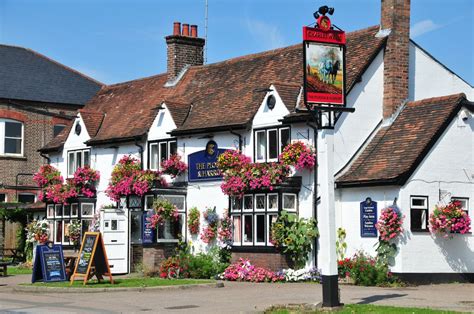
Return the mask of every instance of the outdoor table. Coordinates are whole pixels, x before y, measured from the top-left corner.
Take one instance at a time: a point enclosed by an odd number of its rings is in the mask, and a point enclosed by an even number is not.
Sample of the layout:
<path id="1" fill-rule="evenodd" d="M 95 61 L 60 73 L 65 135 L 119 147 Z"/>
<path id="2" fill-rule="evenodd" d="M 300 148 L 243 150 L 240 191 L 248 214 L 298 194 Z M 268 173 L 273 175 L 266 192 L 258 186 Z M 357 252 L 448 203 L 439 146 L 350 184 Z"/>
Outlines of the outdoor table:
<path id="1" fill-rule="evenodd" d="M 7 262 L 0 262 L 0 272 L 2 272 L 2 276 L 6 277 L 7 275 L 7 266 L 11 263 Z"/>

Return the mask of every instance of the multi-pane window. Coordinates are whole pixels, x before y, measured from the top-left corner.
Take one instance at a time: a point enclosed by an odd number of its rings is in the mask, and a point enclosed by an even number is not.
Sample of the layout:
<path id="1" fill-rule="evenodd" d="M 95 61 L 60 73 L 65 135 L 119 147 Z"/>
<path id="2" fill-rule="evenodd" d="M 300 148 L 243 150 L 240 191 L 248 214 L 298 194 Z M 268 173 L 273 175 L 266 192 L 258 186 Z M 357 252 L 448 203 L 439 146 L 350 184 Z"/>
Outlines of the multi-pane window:
<path id="1" fill-rule="evenodd" d="M 5 155 L 23 155 L 23 123 L 17 121 L 4 119 L 0 119 L 0 154 Z"/>
<path id="2" fill-rule="evenodd" d="M 271 228 L 273 223 L 277 220 L 280 207 L 285 210 L 296 213 L 297 207 L 297 195 L 293 193 L 282 193 L 281 198 L 283 202 L 282 206 L 279 206 L 280 198 L 278 193 L 259 193 L 244 195 L 241 199 L 235 198 L 230 198 L 230 215 L 232 223 L 233 246 L 271 246 Z"/>
<path id="3" fill-rule="evenodd" d="M 256 162 L 274 162 L 278 160 L 278 155 L 282 152 L 286 145 L 290 144 L 291 139 L 290 134 L 290 127 L 284 127 L 276 128 L 278 127 L 273 128 L 261 130 L 257 130 L 254 132 L 255 152 L 255 158 L 254 158 Z"/>
<path id="4" fill-rule="evenodd" d="M 89 148 L 84 150 L 79 150 L 69 151 L 68 154 L 68 176 L 73 176 L 75 171 L 79 168 L 88 165 L 90 165 L 90 152 Z"/>
<path id="5" fill-rule="evenodd" d="M 156 170 L 160 170 L 161 166 L 161 162 L 167 159 L 172 155 L 177 154 L 177 143 L 175 139 L 170 140 L 151 142 L 149 144 L 149 169 Z"/>
<path id="6" fill-rule="evenodd" d="M 410 196 L 410 217 L 411 223 L 410 227 L 411 231 L 428 231 L 428 196 Z"/>
<path id="7" fill-rule="evenodd" d="M 29 193 L 19 193 L 18 196 L 18 202 L 21 203 L 34 203 L 35 201 L 35 194 Z"/>
<path id="8" fill-rule="evenodd" d="M 58 244 L 71 245 L 72 243 L 69 236 L 69 226 L 71 222 L 76 220 L 80 221 L 82 233 L 89 231 L 93 218 L 95 210 L 95 206 L 94 203 L 74 203 L 66 205 L 58 204 L 47 204 L 46 217 L 50 224 L 51 235 L 50 235 L 54 242 Z"/>

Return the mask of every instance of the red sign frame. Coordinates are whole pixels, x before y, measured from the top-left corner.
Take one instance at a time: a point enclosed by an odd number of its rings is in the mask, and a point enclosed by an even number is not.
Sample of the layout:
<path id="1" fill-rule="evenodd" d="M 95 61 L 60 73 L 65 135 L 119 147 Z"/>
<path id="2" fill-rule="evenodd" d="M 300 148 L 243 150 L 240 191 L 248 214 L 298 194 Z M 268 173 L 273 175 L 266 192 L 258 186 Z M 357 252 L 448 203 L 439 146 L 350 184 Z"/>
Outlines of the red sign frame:
<path id="1" fill-rule="evenodd" d="M 303 27 L 304 85 L 304 91 L 305 103 L 310 104 L 345 106 L 346 102 L 345 92 L 346 80 L 346 71 L 345 67 L 346 63 L 345 56 L 346 39 L 345 32 L 336 30 L 307 27 Z M 330 20 L 325 16 L 329 24 L 330 26 Z"/>

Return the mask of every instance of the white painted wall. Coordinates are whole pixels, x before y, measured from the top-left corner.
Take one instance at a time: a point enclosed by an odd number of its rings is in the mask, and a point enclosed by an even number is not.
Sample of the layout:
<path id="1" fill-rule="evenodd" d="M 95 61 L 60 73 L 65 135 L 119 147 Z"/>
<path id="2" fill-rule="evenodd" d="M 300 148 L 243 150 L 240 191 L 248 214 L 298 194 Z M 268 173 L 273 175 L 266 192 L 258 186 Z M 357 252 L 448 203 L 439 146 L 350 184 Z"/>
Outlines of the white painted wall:
<path id="1" fill-rule="evenodd" d="M 458 76 L 439 63 L 412 42 L 410 42 L 409 53 L 409 100 L 418 100 L 426 98 L 448 95 L 458 93 L 465 93 L 467 98 L 472 101 L 474 100 L 474 96 L 473 87 L 464 81 Z M 468 57 L 469 53 L 465 55 Z"/>
<path id="2" fill-rule="evenodd" d="M 334 166 L 336 173 L 347 164 L 347 163 L 360 147 L 382 119 L 383 99 L 383 50 L 376 57 L 363 75 L 361 81 L 355 85 L 347 97 L 347 107 L 355 108 L 355 113 L 343 113 L 336 126 L 334 138 L 335 154 L 334 152 L 335 160 Z"/>
<path id="3" fill-rule="evenodd" d="M 466 122 L 456 117 L 400 192 L 400 207 L 405 215 L 406 242 L 402 247 L 401 254 L 403 272 L 416 272 L 420 273 L 429 272 L 441 273 L 458 272 L 474 272 L 474 236 L 470 234 L 456 234 L 452 240 L 434 237 L 428 233 L 410 232 L 410 195 L 417 195 L 428 196 L 429 210 L 431 214 L 438 203 L 445 204 L 450 201 L 451 196 L 469 198 L 469 214 L 472 222 L 474 219 L 474 121 L 472 117 Z M 419 256 L 429 257 L 429 261 Z M 440 189 L 442 197 L 440 200 Z M 471 232 L 473 227 L 471 222 Z"/>
<path id="4" fill-rule="evenodd" d="M 375 249 L 378 237 L 360 237 L 360 202 L 364 202 L 368 196 L 377 203 L 377 216 L 379 216 L 382 209 L 393 204 L 395 198 L 399 198 L 399 187 L 391 186 L 385 187 L 370 187 L 337 189 L 335 194 L 336 202 L 336 229 L 340 227 L 345 228 L 347 236 L 345 240 L 347 244 L 347 250 L 345 256 L 350 257 L 354 255 L 357 251 L 363 251 L 368 253 L 372 256 L 376 255 Z M 396 262 L 399 259 L 397 255 Z"/>

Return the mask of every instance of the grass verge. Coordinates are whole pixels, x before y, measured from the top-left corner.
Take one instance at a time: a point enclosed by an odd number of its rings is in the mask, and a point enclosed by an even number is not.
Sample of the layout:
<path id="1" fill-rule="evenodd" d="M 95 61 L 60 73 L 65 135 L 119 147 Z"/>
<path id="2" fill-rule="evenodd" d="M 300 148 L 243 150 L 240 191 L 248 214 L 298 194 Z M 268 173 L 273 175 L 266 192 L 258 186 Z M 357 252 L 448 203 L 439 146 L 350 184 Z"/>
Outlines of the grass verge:
<path id="1" fill-rule="evenodd" d="M 180 285 L 191 285 L 213 283 L 216 281 L 212 280 L 184 279 L 174 279 L 174 280 L 158 278 L 140 278 L 128 278 L 114 279 L 114 284 L 110 284 L 109 280 L 106 280 L 99 284 L 97 280 L 89 280 L 85 286 L 82 281 L 75 281 L 71 287 L 70 282 L 56 282 L 46 283 L 40 282 L 32 284 L 24 284 L 30 286 L 58 287 L 69 288 L 69 287 L 76 288 L 118 288 L 141 287 L 173 286 Z"/>
<path id="2" fill-rule="evenodd" d="M 394 314 L 456 314 L 461 312 L 438 310 L 426 308 L 414 308 L 402 307 L 386 306 L 366 304 L 349 304 L 344 306 L 341 310 L 334 311 L 322 310 L 308 310 L 303 307 L 287 307 L 289 308 L 281 307 L 274 307 L 269 309 L 265 311 L 265 313 L 272 314 L 313 313 L 327 313 L 348 314 L 369 313 Z"/>
<path id="3" fill-rule="evenodd" d="M 28 274 L 32 274 L 32 269 L 28 268 L 13 266 L 8 266 L 8 267 L 7 271 L 8 275 L 17 275 Z"/>

